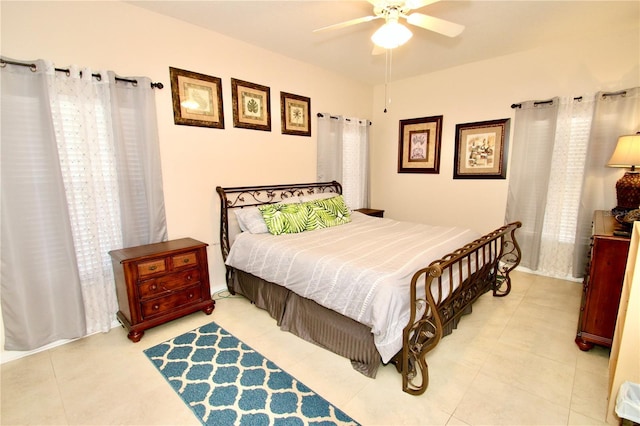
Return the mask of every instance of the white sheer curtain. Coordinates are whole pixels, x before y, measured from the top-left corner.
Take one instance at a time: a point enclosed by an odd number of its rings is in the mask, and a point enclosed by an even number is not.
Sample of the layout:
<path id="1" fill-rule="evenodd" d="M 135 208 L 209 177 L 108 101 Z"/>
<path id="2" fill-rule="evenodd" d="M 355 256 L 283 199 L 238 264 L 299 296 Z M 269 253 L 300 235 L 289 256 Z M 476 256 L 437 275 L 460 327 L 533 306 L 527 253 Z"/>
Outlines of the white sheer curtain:
<path id="1" fill-rule="evenodd" d="M 522 266 L 547 275 L 569 278 L 583 276 L 591 228 L 593 210 L 609 210 L 615 206 L 615 184 L 620 172 L 605 166 L 613 151 L 619 135 L 635 133 L 640 125 L 640 110 L 638 106 L 638 87 L 615 93 L 603 93 L 575 98 L 555 98 L 550 101 L 537 102 L 533 101 L 523 102 L 515 115 L 511 173 L 505 221 L 521 220 L 524 224 L 518 238 L 523 252 Z"/>
<path id="2" fill-rule="evenodd" d="M 369 120 L 354 118 L 348 118 L 322 113 L 318 117 L 317 177 L 319 181 L 330 181 L 335 180 L 341 183 L 346 204 L 352 209 L 365 208 L 369 207 Z"/>
<path id="3" fill-rule="evenodd" d="M 74 338 L 111 328 L 117 309 L 112 269 L 108 251 L 116 248 L 166 240 L 166 233 L 154 101 L 149 79 L 136 76 L 134 84 L 118 81 L 112 72 L 102 71 L 99 79 L 93 78 L 91 70 L 71 67 L 67 73 L 56 72 L 51 63 L 36 61 L 34 70 L 19 65 L 5 65 L 2 69 L 2 282 L 2 309 L 5 332 L 5 350 L 30 350 L 61 339 Z"/>
<path id="4" fill-rule="evenodd" d="M 578 219 L 580 195 L 582 186 L 584 166 L 594 105 L 594 97 L 591 95 L 579 98 L 561 98 L 559 104 L 554 145 L 549 180 L 549 185 L 542 231 L 538 271 L 546 275 L 562 277 L 572 277 L 575 248 L 575 231 Z"/>

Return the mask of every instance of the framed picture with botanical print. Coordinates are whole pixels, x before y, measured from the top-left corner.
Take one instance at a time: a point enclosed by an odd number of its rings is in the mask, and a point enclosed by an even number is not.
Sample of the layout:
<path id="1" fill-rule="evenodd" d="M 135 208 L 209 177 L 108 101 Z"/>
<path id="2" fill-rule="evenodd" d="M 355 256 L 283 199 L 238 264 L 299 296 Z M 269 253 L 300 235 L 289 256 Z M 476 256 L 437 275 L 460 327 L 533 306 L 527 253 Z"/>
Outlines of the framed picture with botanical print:
<path id="1" fill-rule="evenodd" d="M 271 131 L 270 87 L 231 78 L 232 88 L 233 114 L 234 127 L 266 131 Z"/>
<path id="2" fill-rule="evenodd" d="M 224 117 L 222 95 L 221 78 L 170 67 L 171 89 L 175 124 L 180 125 L 198 126 L 224 129 Z"/>
<path id="3" fill-rule="evenodd" d="M 282 134 L 286 134 L 304 136 L 311 136 L 311 130 L 310 115 L 311 113 L 310 98 L 284 92 L 280 92 L 281 110 Z"/>
<path id="4" fill-rule="evenodd" d="M 442 122 L 443 116 L 437 116 L 400 120 L 399 133 L 398 173 L 428 173 L 439 174 Z"/>
<path id="5" fill-rule="evenodd" d="M 488 121 L 460 124 L 456 125 L 454 165 L 454 179 L 505 179 L 506 175 L 509 128 L 510 118 Z"/>

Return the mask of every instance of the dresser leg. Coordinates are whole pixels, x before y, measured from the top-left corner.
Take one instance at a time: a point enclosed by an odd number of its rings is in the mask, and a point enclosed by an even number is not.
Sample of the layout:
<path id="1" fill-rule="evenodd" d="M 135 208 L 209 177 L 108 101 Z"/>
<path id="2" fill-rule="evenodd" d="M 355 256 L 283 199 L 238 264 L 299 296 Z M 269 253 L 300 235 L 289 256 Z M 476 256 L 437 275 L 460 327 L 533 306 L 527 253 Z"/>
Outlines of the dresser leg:
<path id="1" fill-rule="evenodd" d="M 144 334 L 144 331 L 139 331 L 131 330 L 128 334 L 128 336 L 127 336 L 131 341 L 135 343 L 140 341 Z"/>
<path id="2" fill-rule="evenodd" d="M 590 342 L 584 341 L 580 335 L 576 336 L 575 342 L 581 351 L 588 351 L 594 347 L 594 344 Z"/>

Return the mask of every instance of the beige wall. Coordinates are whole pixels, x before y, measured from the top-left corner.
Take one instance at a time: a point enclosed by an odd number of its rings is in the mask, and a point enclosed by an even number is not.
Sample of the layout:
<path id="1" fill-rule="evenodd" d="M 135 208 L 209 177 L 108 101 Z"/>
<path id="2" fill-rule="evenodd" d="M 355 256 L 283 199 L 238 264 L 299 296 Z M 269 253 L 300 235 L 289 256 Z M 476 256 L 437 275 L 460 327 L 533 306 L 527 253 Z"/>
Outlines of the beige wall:
<path id="1" fill-rule="evenodd" d="M 218 244 L 219 205 L 215 187 L 222 186 L 305 182 L 316 181 L 316 124 L 313 116 L 311 138 L 281 134 L 280 117 L 280 91 L 311 97 L 312 114 L 323 111 L 350 116 L 371 118 L 372 87 L 209 31 L 121 2 L 13 2 L 1 1 L 1 55 L 19 60 L 42 59 L 52 60 L 58 67 L 73 64 L 99 69 L 110 69 L 123 76 L 145 75 L 165 85 L 156 95 L 169 238 L 190 236 L 210 244 L 209 252 L 212 288 L 224 288 L 224 272 Z M 222 78 L 225 130 L 174 125 L 169 76 L 170 66 Z M 232 77 L 271 87 L 272 132 L 234 128 L 230 82 Z"/>
<path id="2" fill-rule="evenodd" d="M 375 86 L 373 113 L 374 130 L 372 137 L 372 207 L 386 209 L 385 215 L 396 219 L 447 225 L 466 225 L 484 233 L 504 223 L 508 180 L 453 180 L 453 169 L 455 130 L 456 124 L 507 118 L 513 118 L 514 110 L 509 107 L 514 103 L 534 99 L 547 99 L 554 96 L 579 96 L 603 90 L 617 90 L 640 85 L 640 35 L 637 27 L 632 31 L 621 31 L 613 27 L 611 33 L 567 42 L 548 45 L 543 48 L 474 63 L 389 84 L 391 102 L 387 114 L 383 113 L 384 105 L 384 86 Z M 443 115 L 440 174 L 435 175 L 397 174 L 397 160 L 399 120 Z M 399 51 L 393 58 L 395 64 L 402 60 Z"/>

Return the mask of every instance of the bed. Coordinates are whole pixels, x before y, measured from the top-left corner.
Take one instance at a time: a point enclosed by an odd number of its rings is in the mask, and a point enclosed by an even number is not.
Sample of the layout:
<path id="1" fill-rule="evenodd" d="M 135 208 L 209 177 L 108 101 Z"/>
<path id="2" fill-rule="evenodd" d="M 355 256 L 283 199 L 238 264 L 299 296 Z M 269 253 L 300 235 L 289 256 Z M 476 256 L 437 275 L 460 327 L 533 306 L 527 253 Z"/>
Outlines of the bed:
<path id="1" fill-rule="evenodd" d="M 521 253 L 515 237 L 519 222 L 508 224 L 482 236 L 464 228 L 431 226 L 368 216 L 356 211 L 343 215 L 331 209 L 342 201 L 342 187 L 337 181 L 317 183 L 216 188 L 220 198 L 220 246 L 226 266 L 226 279 L 229 292 L 242 295 L 274 318 L 280 328 L 349 359 L 356 371 L 373 378 L 381 364 L 393 363 L 401 375 L 403 391 L 416 395 L 424 393 L 430 383 L 426 355 L 448 334 L 456 328 L 462 315 L 471 313 L 473 301 L 490 290 L 496 298 L 506 296 L 511 288 L 510 272 L 519 264 Z M 311 212 L 313 227 L 280 232 L 268 212 L 284 212 L 288 210 Z M 331 211 L 326 220 L 323 215 L 327 209 Z"/>

